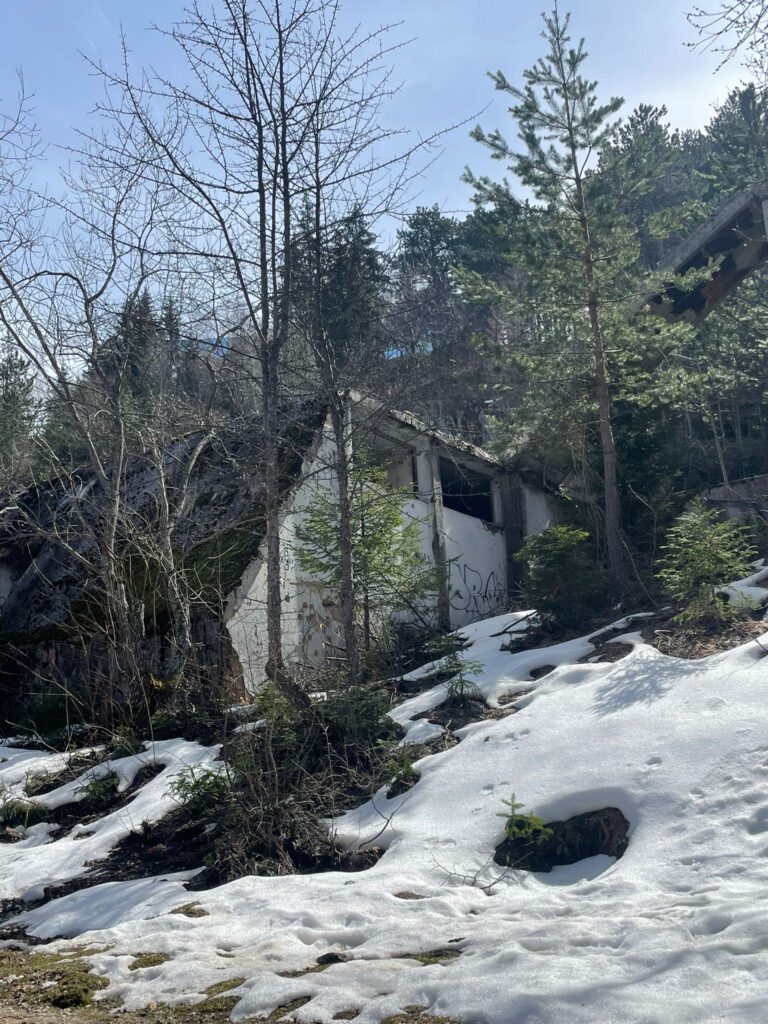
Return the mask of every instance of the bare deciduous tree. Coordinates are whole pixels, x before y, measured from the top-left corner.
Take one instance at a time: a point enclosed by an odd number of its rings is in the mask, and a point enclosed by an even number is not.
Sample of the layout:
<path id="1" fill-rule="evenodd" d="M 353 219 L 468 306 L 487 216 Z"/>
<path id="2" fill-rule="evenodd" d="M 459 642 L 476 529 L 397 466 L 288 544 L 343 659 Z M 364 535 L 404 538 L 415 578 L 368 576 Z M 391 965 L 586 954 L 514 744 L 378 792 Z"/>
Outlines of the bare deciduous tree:
<path id="1" fill-rule="evenodd" d="M 265 495 L 268 674 L 290 699 L 301 704 L 305 698 L 283 666 L 280 515 L 284 495 L 281 478 L 281 407 L 287 395 L 297 390 L 285 377 L 292 339 L 303 340 L 313 357 L 317 380 L 303 391 L 328 404 L 337 445 L 336 472 L 344 504 L 347 487 L 348 432 L 344 422 L 342 392 L 349 382 L 348 359 L 341 365 L 333 355 L 320 300 L 325 238 L 356 207 L 372 218 L 392 212 L 409 174 L 410 158 L 427 144 L 423 140 L 394 152 L 392 141 L 398 133 L 380 127 L 381 105 L 390 92 L 385 29 L 369 34 L 341 32 L 338 0 L 222 0 L 220 12 L 203 12 L 196 2 L 166 36 L 180 49 L 190 73 L 188 86 L 156 77 L 134 77 L 126 59 L 119 75 L 103 70 L 109 99 L 103 108 L 112 121 L 116 143 L 102 147 L 101 160 L 121 174 L 131 166 L 168 201 L 165 225 L 153 238 L 153 252 L 198 281 L 199 294 L 207 294 L 220 337 L 238 345 L 240 374 L 251 379 L 257 392 L 263 439 L 262 466 Z M 311 266 L 312 317 L 297 325 L 294 285 L 297 223 L 308 210 L 314 238 Z M 350 544 L 346 542 L 340 600 L 351 679 L 359 674 L 354 612 L 354 574 Z"/>

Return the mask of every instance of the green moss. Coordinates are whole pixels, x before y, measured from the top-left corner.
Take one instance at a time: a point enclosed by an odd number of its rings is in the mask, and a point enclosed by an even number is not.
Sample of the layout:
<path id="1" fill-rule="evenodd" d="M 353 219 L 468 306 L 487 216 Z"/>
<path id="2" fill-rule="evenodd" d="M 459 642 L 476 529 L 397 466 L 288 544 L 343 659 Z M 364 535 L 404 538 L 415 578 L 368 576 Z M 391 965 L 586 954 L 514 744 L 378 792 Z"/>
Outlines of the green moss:
<path id="1" fill-rule="evenodd" d="M 192 902 L 183 905 L 170 911 L 171 914 L 181 915 L 191 918 L 199 918 L 209 916 L 208 912 L 198 904 Z"/>
<path id="2" fill-rule="evenodd" d="M 246 979 L 242 977 L 237 977 L 229 980 L 222 981 L 211 986 L 205 990 L 207 996 L 212 997 L 217 996 L 236 988 L 243 984 Z"/>
<path id="3" fill-rule="evenodd" d="M 184 568 L 194 573 L 200 586 L 204 601 L 219 599 L 232 591 L 240 581 L 247 566 L 257 557 L 265 531 L 265 509 L 260 503 L 254 503 L 247 516 L 235 525 L 212 534 L 185 552 L 182 560 Z M 309 411 L 303 420 L 293 423 L 286 429 L 278 455 L 278 477 L 280 490 L 285 494 L 294 486 L 304 458 L 323 422 L 324 412 L 314 409 Z"/>
<path id="4" fill-rule="evenodd" d="M 276 972 L 280 977 L 291 978 L 297 978 L 316 973 L 321 973 L 329 968 L 332 964 L 315 964 L 304 969 L 281 972 Z"/>
<path id="5" fill-rule="evenodd" d="M 106 979 L 97 977 L 85 970 L 63 975 L 50 998 L 51 1005 L 60 1008 L 67 1008 L 87 1006 L 92 1004 L 94 993 L 108 985 Z"/>
<path id="6" fill-rule="evenodd" d="M 264 534 L 264 522 L 263 509 L 258 508 L 249 519 L 233 527 L 214 533 L 185 552 L 182 559 L 183 568 L 196 580 L 202 600 L 215 601 L 222 598 L 238 585 L 246 568 L 257 556 Z"/>
<path id="7" fill-rule="evenodd" d="M 155 953 L 150 952 L 148 953 L 138 954 L 130 965 L 129 970 L 134 971 L 161 965 L 173 958 L 165 954 Z"/>
<path id="8" fill-rule="evenodd" d="M 383 1020 L 381 1024 L 456 1024 L 458 1023 L 446 1017 L 429 1015 L 419 1008 L 414 1008 L 397 1015 L 389 1017 Z"/>
<path id="9" fill-rule="evenodd" d="M 266 1024 L 274 1024 L 289 1014 L 303 1006 L 310 1001 L 311 997 L 307 996 L 298 998 L 288 1003 L 277 1007 L 266 1019 Z"/>
<path id="10" fill-rule="evenodd" d="M 202 1015 L 209 1016 L 217 1021 L 230 1022 L 232 1011 L 239 1001 L 238 997 L 213 997 L 200 1003 L 194 1004 L 191 1011 L 194 1015 L 190 1017 L 186 1015 L 168 1018 L 169 1024 L 175 1024 L 176 1020 L 180 1024 L 184 1024 L 188 1021 L 192 1024 L 198 1024 Z"/>
<path id="11" fill-rule="evenodd" d="M 37 1005 L 47 1005 L 59 1008 L 85 1007 L 91 1005 L 94 994 L 108 985 L 107 980 L 91 973 L 90 967 L 79 955 L 73 958 L 60 955 L 27 952 L 20 954 L 11 952 L 0 957 L 0 983 L 13 984 L 14 990 L 23 990 L 25 999 Z"/>
<path id="12" fill-rule="evenodd" d="M 461 955 L 461 951 L 457 949 L 442 948 L 427 952 L 409 955 L 408 958 L 416 960 L 423 965 L 444 964 L 456 959 Z"/>

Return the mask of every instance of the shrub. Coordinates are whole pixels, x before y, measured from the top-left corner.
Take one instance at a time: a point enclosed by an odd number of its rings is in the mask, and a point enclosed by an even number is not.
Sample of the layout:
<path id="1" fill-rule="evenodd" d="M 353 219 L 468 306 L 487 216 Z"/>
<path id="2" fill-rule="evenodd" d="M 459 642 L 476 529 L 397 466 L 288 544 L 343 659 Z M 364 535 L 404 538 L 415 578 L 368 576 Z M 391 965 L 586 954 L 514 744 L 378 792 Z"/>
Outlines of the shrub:
<path id="1" fill-rule="evenodd" d="M 469 677 L 482 673 L 484 666 L 482 662 L 462 659 L 456 654 L 447 659 L 446 670 L 454 670 L 454 675 L 446 682 L 447 694 L 447 702 L 456 705 L 463 705 L 471 701 L 483 701 L 483 694 L 479 684 Z"/>
<path id="2" fill-rule="evenodd" d="M 391 646 L 393 623 L 399 610 L 427 612 L 440 584 L 440 573 L 422 553 L 420 523 L 404 515 L 403 505 L 411 495 L 407 488 L 394 489 L 389 485 L 385 468 L 375 464 L 366 454 L 358 452 L 349 469 L 349 494 L 352 560 L 354 565 L 356 613 L 360 622 L 362 644 L 367 656 L 373 653 L 375 658 Z M 297 530 L 296 556 L 300 567 L 334 593 L 341 584 L 341 560 L 340 515 L 338 495 L 320 486 L 309 500 Z"/>
<path id="3" fill-rule="evenodd" d="M 326 735 L 334 750 L 347 752 L 348 758 L 352 753 L 352 762 L 357 763 L 359 756 L 381 741 L 393 737 L 395 732 L 394 722 L 388 717 L 389 697 L 376 686 L 363 684 L 352 688 L 342 686 L 327 693 L 326 700 L 314 706 L 312 714 L 318 728 Z"/>
<path id="4" fill-rule="evenodd" d="M 251 707 L 260 727 L 232 734 L 223 746 L 221 765 L 182 771 L 171 788 L 180 805 L 178 815 L 185 825 L 210 834 L 205 862 L 218 881 L 249 874 L 273 874 L 340 866 L 345 855 L 337 846 L 327 820 L 355 805 L 391 779 L 395 726 L 387 714 L 389 703 L 385 692 L 373 686 L 340 687 L 338 677 L 330 673 L 317 684 L 316 701 L 305 709 L 296 709 L 272 685 L 262 688 Z"/>
<path id="5" fill-rule="evenodd" d="M 173 797 L 186 807 L 191 814 L 212 813 L 216 808 L 226 804 L 231 798 L 231 783 L 227 776 L 219 770 L 207 768 L 197 769 L 190 767 L 181 771 L 171 783 L 170 790 Z"/>
<path id="6" fill-rule="evenodd" d="M 439 660 L 440 677 L 446 678 L 447 702 L 452 704 L 463 705 L 472 700 L 479 701 L 483 700 L 482 690 L 471 677 L 483 673 L 484 665 L 480 661 L 463 658 L 460 655 L 465 642 L 454 635 L 449 634 L 435 638 L 431 643 L 429 650 L 433 660 Z"/>
<path id="7" fill-rule="evenodd" d="M 94 775 L 77 788 L 78 797 L 82 793 L 82 799 L 90 803 L 100 805 L 107 805 L 115 799 L 118 792 L 119 780 L 116 774 L 112 772 Z"/>
<path id="8" fill-rule="evenodd" d="M 523 804 L 516 801 L 514 793 L 511 798 L 503 801 L 508 810 L 498 813 L 498 816 L 505 818 L 505 840 L 521 840 L 532 846 L 539 845 L 549 840 L 552 836 L 552 829 L 545 825 L 540 817 L 523 811 Z"/>
<path id="9" fill-rule="evenodd" d="M 417 759 L 412 748 L 406 747 L 396 747 L 385 763 L 384 769 L 387 774 L 392 776 L 392 783 L 411 783 L 419 777 L 414 768 L 414 760 Z"/>
<path id="10" fill-rule="evenodd" d="M 755 551 L 749 541 L 749 530 L 731 521 L 720 521 L 715 510 L 708 508 L 698 499 L 688 510 L 680 515 L 668 532 L 657 574 L 665 593 L 681 607 L 675 619 L 682 623 L 722 622 L 744 612 L 744 605 L 727 602 L 719 592 L 720 587 L 748 574 Z"/>
<path id="11" fill-rule="evenodd" d="M 119 725 L 115 730 L 110 741 L 111 756 L 116 759 L 131 756 L 137 753 L 143 747 L 134 729 L 126 725 Z"/>
<path id="12" fill-rule="evenodd" d="M 13 797 L 5 791 L 0 791 L 0 826 L 15 828 L 20 826 L 25 829 L 44 820 L 45 816 L 45 808 L 31 800 L 27 800 L 22 797 Z"/>
<path id="13" fill-rule="evenodd" d="M 579 626 L 586 622 L 604 605 L 606 598 L 605 578 L 594 559 L 588 543 L 590 535 L 585 531 L 568 526 L 555 526 L 528 537 L 515 558 L 522 566 L 522 593 L 527 604 L 536 609 L 540 622 L 547 628 L 557 627 L 564 628 Z"/>

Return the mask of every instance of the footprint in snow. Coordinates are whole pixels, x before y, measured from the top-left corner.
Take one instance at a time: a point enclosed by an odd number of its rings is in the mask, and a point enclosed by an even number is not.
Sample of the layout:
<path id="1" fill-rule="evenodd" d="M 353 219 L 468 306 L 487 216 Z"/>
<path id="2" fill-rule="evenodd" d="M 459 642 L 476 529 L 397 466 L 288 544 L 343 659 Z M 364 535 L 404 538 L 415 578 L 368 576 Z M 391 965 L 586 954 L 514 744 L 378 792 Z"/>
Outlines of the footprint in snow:
<path id="1" fill-rule="evenodd" d="M 748 832 L 754 835 L 761 834 L 768 831 L 768 807 L 764 807 L 757 811 L 748 822 L 746 827 Z"/>
<path id="2" fill-rule="evenodd" d="M 716 913 L 707 916 L 693 923 L 689 928 L 692 935 L 697 937 L 718 934 L 724 931 L 733 923 L 733 919 L 731 915 L 726 913 Z"/>
<path id="3" fill-rule="evenodd" d="M 741 798 L 743 802 L 749 805 L 761 802 L 764 798 L 765 795 L 763 791 L 758 790 L 754 790 L 743 794 Z"/>

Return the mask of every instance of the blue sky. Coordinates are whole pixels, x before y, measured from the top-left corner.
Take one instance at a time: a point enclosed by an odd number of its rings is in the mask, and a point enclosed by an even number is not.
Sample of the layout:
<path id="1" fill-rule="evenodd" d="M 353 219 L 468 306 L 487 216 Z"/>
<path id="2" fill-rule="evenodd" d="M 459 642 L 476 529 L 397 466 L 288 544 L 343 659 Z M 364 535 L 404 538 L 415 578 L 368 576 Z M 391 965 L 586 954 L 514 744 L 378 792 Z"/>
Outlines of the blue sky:
<path id="1" fill-rule="evenodd" d="M 346 0 L 345 19 L 369 27 L 401 21 L 394 35 L 411 42 L 395 55 L 395 71 L 403 89 L 391 105 L 390 122 L 425 134 L 473 115 L 487 128 L 500 127 L 512 136 L 515 130 L 485 71 L 501 68 L 513 82 L 542 49 L 540 13 L 545 4 L 536 0 Z M 157 65 L 166 74 L 173 73 L 175 56 L 167 44 L 146 29 L 153 21 L 166 26 L 182 13 L 184 0 L 29 0 L 5 5 L 0 43 L 0 96 L 5 104 L 15 89 L 13 69 L 22 69 L 28 89 L 34 93 L 38 125 L 49 146 L 51 178 L 62 159 L 55 146 L 73 144 L 75 128 L 86 126 L 100 87 L 78 51 L 108 63 L 118 56 L 120 26 L 125 31 L 135 64 Z M 715 73 L 717 58 L 685 47 L 694 37 L 684 15 L 691 3 L 682 0 L 572 0 L 574 35 L 585 35 L 591 57 L 587 72 L 599 81 L 603 95 L 624 95 L 627 113 L 638 102 L 666 103 L 672 124 L 686 128 L 704 125 L 714 106 L 744 74 L 736 64 Z M 468 208 L 469 189 L 459 181 L 464 166 L 500 175 L 463 126 L 446 139 L 443 153 L 425 174 L 412 201 L 437 202 L 444 210 L 460 213 Z"/>

